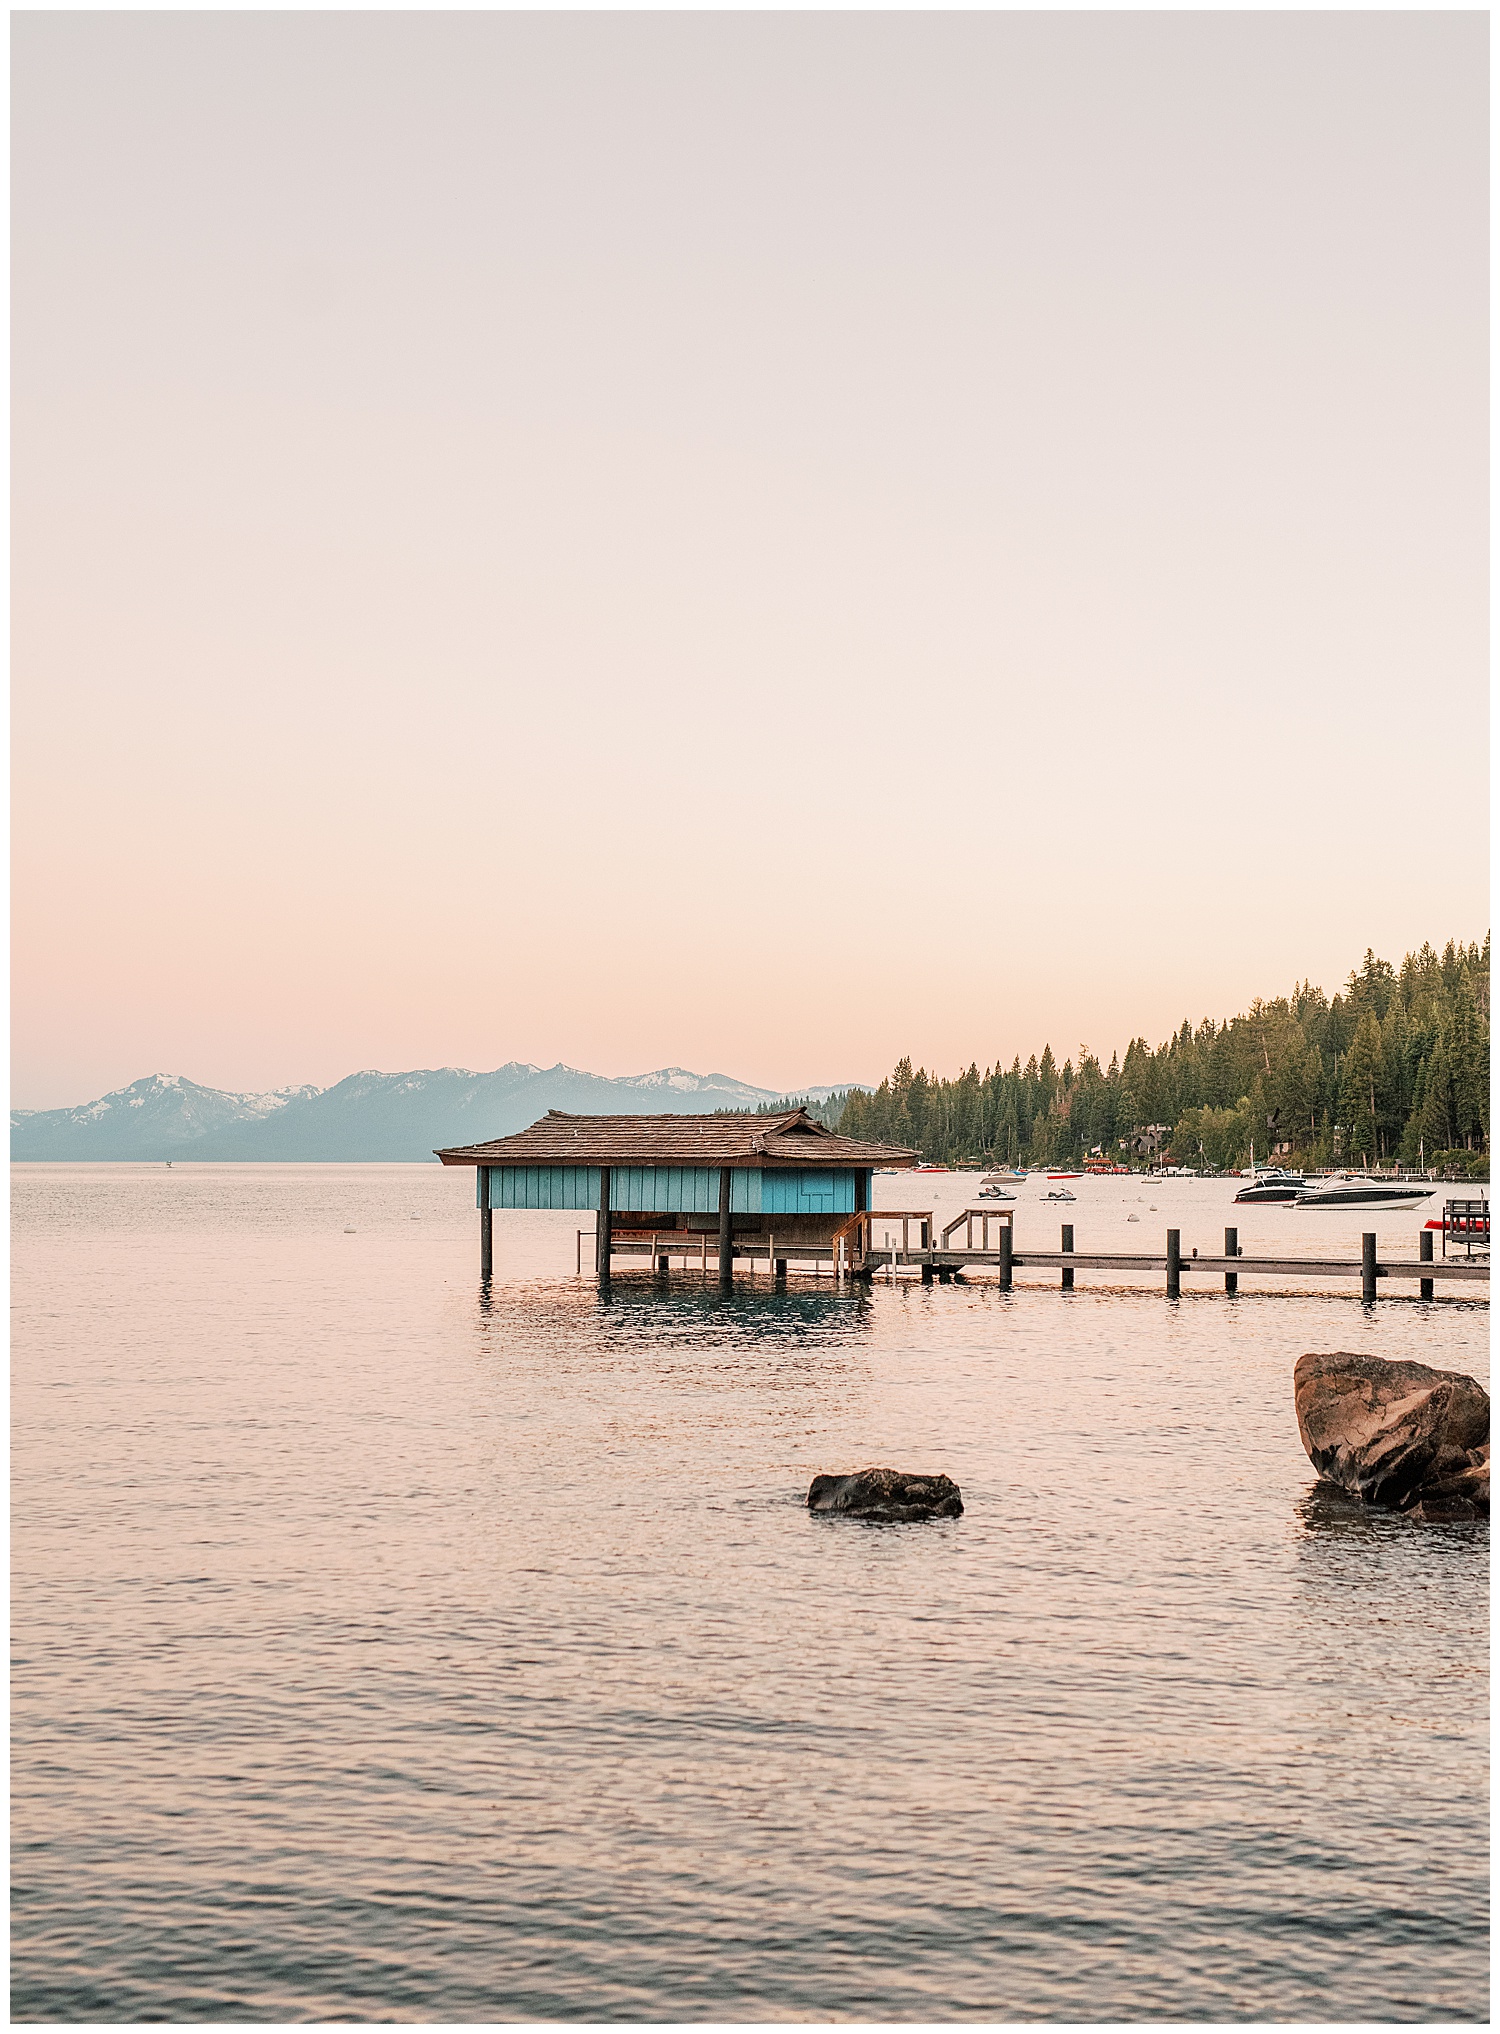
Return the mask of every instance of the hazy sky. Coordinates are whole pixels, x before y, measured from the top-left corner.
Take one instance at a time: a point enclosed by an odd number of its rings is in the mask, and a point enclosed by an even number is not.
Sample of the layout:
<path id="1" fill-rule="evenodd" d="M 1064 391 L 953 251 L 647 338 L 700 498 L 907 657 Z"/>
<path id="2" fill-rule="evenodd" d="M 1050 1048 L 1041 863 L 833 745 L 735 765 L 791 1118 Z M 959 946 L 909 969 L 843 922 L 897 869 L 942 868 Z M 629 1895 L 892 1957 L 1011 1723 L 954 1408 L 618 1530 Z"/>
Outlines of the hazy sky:
<path id="1" fill-rule="evenodd" d="M 1468 14 L 517 15 L 55 14 L 14 16 L 16 1102 L 69 1104 L 156 1069 L 243 1089 L 383 1068 L 560 1059 L 612 1074 L 677 1063 L 779 1084 L 881 1075 L 902 1051 L 943 1070 L 1041 1047 L 1109 1049 L 1312 976 L 1332 989 L 1358 956 L 1486 928 L 1486 17 Z"/>

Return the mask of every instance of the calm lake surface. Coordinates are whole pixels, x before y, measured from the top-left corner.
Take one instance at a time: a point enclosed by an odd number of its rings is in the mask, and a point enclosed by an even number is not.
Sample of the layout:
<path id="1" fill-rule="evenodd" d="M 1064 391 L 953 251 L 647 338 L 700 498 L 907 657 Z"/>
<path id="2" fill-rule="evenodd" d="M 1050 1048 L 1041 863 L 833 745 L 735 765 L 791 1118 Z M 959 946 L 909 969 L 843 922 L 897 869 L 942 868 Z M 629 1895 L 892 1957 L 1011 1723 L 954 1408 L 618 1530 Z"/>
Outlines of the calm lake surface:
<path id="1" fill-rule="evenodd" d="M 427 1166 L 14 1168 L 14 2014 L 26 2020 L 1481 2019 L 1486 2015 L 1486 1528 L 1370 1517 L 1316 1492 L 1291 1411 L 1291 1366 L 1303 1350 L 1354 1349 L 1488 1374 L 1486 1305 L 1334 1295 L 1112 1288 L 1086 1272 L 1071 1295 L 1039 1283 L 834 1290 L 828 1278 L 748 1279 L 727 1299 L 692 1275 L 575 1278 L 573 1215 L 496 1216 L 496 1280 L 480 1291 L 472 1177 Z M 1237 1218 L 1243 1246 L 1354 1254 L 1368 1218 L 1231 1207 L 1233 1182 L 1084 1180 L 1071 1210 L 1080 1247 L 1159 1249 L 1169 1220 L 1206 1253 Z M 805 1512 L 812 1474 L 882 1463 L 951 1473 L 969 1507 L 959 1521 L 880 1528 Z M 960 1206 L 972 1179 L 878 1179 L 885 1206 Z M 1017 1213 L 1018 1246 L 1055 1247 L 1059 1217 L 1028 1183 Z M 1383 1245 L 1414 1255 L 1419 1214 L 1378 1217 Z"/>

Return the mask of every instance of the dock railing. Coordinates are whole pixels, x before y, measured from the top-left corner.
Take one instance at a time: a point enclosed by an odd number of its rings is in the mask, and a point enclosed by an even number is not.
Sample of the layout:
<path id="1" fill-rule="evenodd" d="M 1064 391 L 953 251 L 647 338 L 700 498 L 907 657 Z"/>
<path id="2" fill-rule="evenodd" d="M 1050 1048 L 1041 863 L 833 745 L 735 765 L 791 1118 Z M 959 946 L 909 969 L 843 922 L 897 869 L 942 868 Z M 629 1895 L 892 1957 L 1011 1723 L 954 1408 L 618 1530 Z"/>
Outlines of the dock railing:
<path id="1" fill-rule="evenodd" d="M 972 1252 L 974 1248 L 973 1228 L 976 1221 L 981 1223 L 981 1251 L 989 1252 L 989 1225 L 992 1219 L 1013 1227 L 1014 1207 L 967 1207 L 941 1231 L 940 1248 L 950 1249 L 952 1238 L 961 1227 L 966 1231 L 965 1248 Z"/>
<path id="2" fill-rule="evenodd" d="M 902 1235 L 900 1253 L 904 1259 L 911 1251 L 911 1224 L 919 1224 L 918 1251 L 929 1250 L 933 1210 L 918 1211 L 860 1210 L 835 1229 L 832 1241 L 835 1274 L 859 1275 L 868 1262 L 872 1248 L 871 1229 L 877 1223 L 887 1226 L 901 1225 Z"/>

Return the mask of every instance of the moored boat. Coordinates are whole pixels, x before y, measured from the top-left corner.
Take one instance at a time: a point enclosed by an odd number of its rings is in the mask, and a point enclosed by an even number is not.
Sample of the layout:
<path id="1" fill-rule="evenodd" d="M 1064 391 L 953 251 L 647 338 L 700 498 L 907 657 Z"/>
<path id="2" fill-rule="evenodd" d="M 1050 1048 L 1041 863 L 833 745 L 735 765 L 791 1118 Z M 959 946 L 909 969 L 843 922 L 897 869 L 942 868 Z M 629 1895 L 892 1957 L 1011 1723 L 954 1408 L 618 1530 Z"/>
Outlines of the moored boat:
<path id="1" fill-rule="evenodd" d="M 1308 1185 L 1305 1177 L 1280 1168 L 1267 1167 L 1254 1170 L 1235 1196 L 1235 1203 L 1268 1204 L 1293 1204 Z"/>
<path id="2" fill-rule="evenodd" d="M 1346 1173 L 1337 1174 L 1304 1189 L 1295 1196 L 1293 1206 L 1313 1208 L 1401 1208 L 1413 1206 L 1420 1200 L 1433 1197 L 1434 1188 L 1397 1180 L 1383 1180 L 1369 1176 Z"/>

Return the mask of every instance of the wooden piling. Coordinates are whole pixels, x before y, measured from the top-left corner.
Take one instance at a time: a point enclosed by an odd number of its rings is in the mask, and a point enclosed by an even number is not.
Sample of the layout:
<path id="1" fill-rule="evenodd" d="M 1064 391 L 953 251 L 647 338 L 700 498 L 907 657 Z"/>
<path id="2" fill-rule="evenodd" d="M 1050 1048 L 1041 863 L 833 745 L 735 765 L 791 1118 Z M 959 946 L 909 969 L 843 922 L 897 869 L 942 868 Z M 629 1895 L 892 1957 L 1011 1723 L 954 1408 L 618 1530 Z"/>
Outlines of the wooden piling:
<path id="1" fill-rule="evenodd" d="M 1369 1303 L 1377 1298 L 1377 1236 L 1375 1232 L 1364 1232 L 1362 1236 L 1362 1298 Z"/>
<path id="2" fill-rule="evenodd" d="M 732 1168 L 723 1167 L 720 1171 L 719 1209 L 719 1247 L 718 1254 L 719 1276 L 722 1283 L 732 1282 L 733 1264 L 731 1198 Z"/>
<path id="3" fill-rule="evenodd" d="M 600 1171 L 599 1205 L 596 1228 L 597 1234 L 597 1270 L 601 1278 L 608 1279 L 611 1274 L 612 1240 L 611 1168 L 603 1167 Z"/>
<path id="4" fill-rule="evenodd" d="M 1061 1251 L 1069 1255 L 1074 1249 L 1074 1229 L 1070 1223 L 1061 1226 Z M 1061 1290 L 1070 1291 L 1074 1289 L 1074 1269 L 1070 1266 L 1065 1266 L 1061 1272 Z"/>
<path id="5" fill-rule="evenodd" d="M 491 1167 L 478 1167 L 479 1176 L 481 1273 L 482 1278 L 489 1278 L 493 1271 L 493 1214 L 490 1202 Z"/>
<path id="6" fill-rule="evenodd" d="M 1174 1299 L 1180 1297 L 1181 1263 L 1180 1230 L 1169 1228 L 1166 1234 L 1166 1295 Z"/>
<path id="7" fill-rule="evenodd" d="M 999 1281 L 1002 1290 L 1010 1290 L 1013 1285 L 1013 1231 L 1011 1222 L 1002 1223 L 999 1244 Z"/>
<path id="8" fill-rule="evenodd" d="M 1227 1227 L 1224 1233 L 1224 1255 L 1229 1258 L 1237 1257 L 1238 1253 L 1238 1245 L 1237 1228 Z M 1233 1272 L 1225 1272 L 1225 1293 L 1230 1295 L 1237 1293 L 1238 1281 L 1237 1274 Z"/>
<path id="9" fill-rule="evenodd" d="M 1432 1231 L 1424 1227 L 1419 1235 L 1419 1261 L 1432 1263 L 1434 1255 L 1434 1240 Z M 1419 1280 L 1419 1298 L 1425 1301 L 1430 1300 L 1434 1297 L 1434 1280 L 1427 1278 Z"/>

